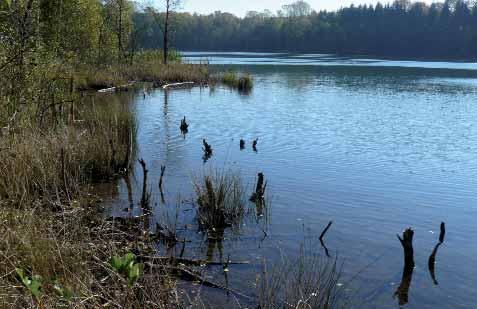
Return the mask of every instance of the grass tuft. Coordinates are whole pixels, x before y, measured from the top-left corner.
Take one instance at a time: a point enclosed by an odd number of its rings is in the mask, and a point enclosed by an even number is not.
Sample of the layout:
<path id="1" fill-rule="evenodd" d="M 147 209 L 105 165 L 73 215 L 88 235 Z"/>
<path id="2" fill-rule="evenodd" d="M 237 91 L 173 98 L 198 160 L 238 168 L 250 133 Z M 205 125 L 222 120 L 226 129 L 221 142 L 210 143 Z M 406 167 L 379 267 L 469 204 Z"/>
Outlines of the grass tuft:
<path id="1" fill-rule="evenodd" d="M 237 75 L 238 74 L 233 71 L 228 71 L 223 74 L 221 78 L 221 82 L 225 85 L 231 88 L 236 89 L 240 92 L 242 93 L 246 93 L 250 92 L 253 88 L 253 79 L 251 75 L 247 73 L 247 74 L 241 76 Z"/>
<path id="2" fill-rule="evenodd" d="M 246 203 L 245 190 L 240 177 L 229 170 L 228 172 L 221 173 L 217 173 L 211 176 L 207 175 L 195 180 L 194 183 L 198 206 L 197 215 L 200 228 L 207 231 L 219 231 L 229 227 L 239 226 L 243 219 L 246 212 Z"/>

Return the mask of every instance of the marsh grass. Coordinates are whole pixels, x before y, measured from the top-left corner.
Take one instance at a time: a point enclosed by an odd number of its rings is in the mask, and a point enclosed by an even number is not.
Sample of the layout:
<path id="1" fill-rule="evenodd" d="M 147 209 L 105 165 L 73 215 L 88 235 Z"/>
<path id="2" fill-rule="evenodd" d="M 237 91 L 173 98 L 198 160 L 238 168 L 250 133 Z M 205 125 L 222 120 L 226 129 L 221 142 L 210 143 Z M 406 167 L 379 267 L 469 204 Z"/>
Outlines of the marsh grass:
<path id="1" fill-rule="evenodd" d="M 131 286 L 124 277 L 113 270 L 108 263 L 111 257 L 117 255 L 121 256 L 128 252 L 128 245 L 124 243 L 122 235 L 110 224 L 100 219 L 97 214 L 84 207 L 76 207 L 60 214 L 39 208 L 10 209 L 2 205 L 0 210 L 0 259 L 0 308 L 97 308 L 101 307 L 122 308 L 137 308 L 146 306 L 150 308 L 181 308 L 181 303 L 174 297 L 175 289 L 175 281 L 164 272 L 145 270 L 142 276 Z M 23 269 L 29 276 L 39 276 L 41 280 L 40 296 L 37 301 L 21 283 L 15 274 L 15 268 Z M 71 292 L 71 297 L 67 298 L 58 292 L 58 287 Z"/>
<path id="2" fill-rule="evenodd" d="M 75 74 L 77 88 L 82 90 L 93 89 L 93 90 L 126 85 L 132 81 L 139 82 L 150 82 L 157 86 L 161 86 L 168 83 L 189 82 L 193 82 L 199 85 L 203 85 L 208 84 L 210 80 L 209 69 L 208 65 L 200 64 L 188 64 L 176 62 L 165 65 L 157 61 L 151 61 L 146 58 L 131 65 L 114 65 L 97 68 L 87 67 L 79 68 Z"/>
<path id="3" fill-rule="evenodd" d="M 249 74 L 239 75 L 233 71 L 227 71 L 219 78 L 222 83 L 227 86 L 231 88 L 236 89 L 240 92 L 242 93 L 246 93 L 250 92 L 253 88 L 253 79 L 251 75 Z"/>
<path id="4" fill-rule="evenodd" d="M 268 263 L 264 263 L 262 275 L 258 279 L 259 307 L 264 309 L 281 308 L 312 309 L 329 308 L 341 308 L 340 299 L 341 288 L 339 282 L 341 275 L 341 269 L 338 263 L 337 259 L 328 259 L 309 250 L 302 246 L 298 256 L 293 258 L 282 256 L 282 260 L 270 266 Z"/>
<path id="5" fill-rule="evenodd" d="M 1 144 L 7 147 L 0 152 L 0 197 L 19 205 L 37 200 L 50 201 L 60 201 L 71 198 L 78 194 L 82 186 L 93 181 L 106 180 L 114 176 L 118 171 L 119 166 L 123 165 L 128 152 L 135 148 L 135 137 L 136 126 L 134 117 L 122 103 L 114 100 L 109 100 L 108 104 L 97 104 L 83 103 L 77 107 L 76 120 L 72 121 L 59 117 L 58 122 L 45 128 L 35 124 L 14 131 L 7 135 L 0 138 Z"/>
<path id="6" fill-rule="evenodd" d="M 241 224 L 248 209 L 247 205 L 246 192 L 241 177 L 237 174 L 231 171 L 226 171 L 213 173 L 194 179 L 194 185 L 198 206 L 197 213 L 197 217 L 200 229 L 212 232 L 223 230 L 229 227 L 237 227 Z"/>

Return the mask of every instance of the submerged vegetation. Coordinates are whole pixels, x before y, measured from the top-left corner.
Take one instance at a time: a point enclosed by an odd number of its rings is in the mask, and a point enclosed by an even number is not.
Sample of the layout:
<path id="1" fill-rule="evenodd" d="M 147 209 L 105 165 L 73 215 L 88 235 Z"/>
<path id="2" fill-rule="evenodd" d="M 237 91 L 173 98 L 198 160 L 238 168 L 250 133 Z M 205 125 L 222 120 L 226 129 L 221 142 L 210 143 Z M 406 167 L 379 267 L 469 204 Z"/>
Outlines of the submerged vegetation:
<path id="1" fill-rule="evenodd" d="M 240 76 L 236 73 L 232 71 L 227 71 L 229 72 L 224 73 L 221 78 L 221 82 L 225 85 L 234 89 L 236 89 L 240 92 L 245 93 L 247 93 L 251 91 L 253 87 L 253 80 L 250 74 L 245 74 Z"/>
<path id="2" fill-rule="evenodd" d="M 281 308 L 297 308 L 301 309 L 310 308 L 337 308 L 344 307 L 344 303 L 340 303 L 340 294 L 341 290 L 339 281 L 341 277 L 341 270 L 338 265 L 336 260 L 323 260 L 322 257 L 310 251 L 310 249 L 302 245 L 302 249 L 297 257 L 291 257 L 283 256 L 281 261 L 272 266 L 265 263 L 263 272 L 258 280 L 259 302 L 259 307 L 264 309 Z"/>

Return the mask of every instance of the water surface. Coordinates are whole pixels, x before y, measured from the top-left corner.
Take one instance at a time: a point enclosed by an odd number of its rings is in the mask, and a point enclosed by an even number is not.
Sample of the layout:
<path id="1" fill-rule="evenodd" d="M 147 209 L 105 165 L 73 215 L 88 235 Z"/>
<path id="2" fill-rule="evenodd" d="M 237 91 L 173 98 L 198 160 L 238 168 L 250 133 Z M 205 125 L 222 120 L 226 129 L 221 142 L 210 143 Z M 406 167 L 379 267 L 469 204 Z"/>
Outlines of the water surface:
<path id="1" fill-rule="evenodd" d="M 401 280 L 403 265 L 403 252 L 396 235 L 408 226 L 414 229 L 415 268 L 409 298 L 408 308 L 473 308 L 477 300 L 474 283 L 477 276 L 477 244 L 475 240 L 477 209 L 477 104 L 477 63 L 397 61 L 346 58 L 329 55 L 308 55 L 217 53 L 186 53 L 188 61 L 209 60 L 217 71 L 231 68 L 253 74 L 255 87 L 249 95 L 240 94 L 223 87 L 152 92 L 145 96 L 129 97 L 139 124 L 138 136 L 139 154 L 148 164 L 157 219 L 182 200 L 181 219 L 193 225 L 193 177 L 218 169 L 239 171 L 251 192 L 257 172 L 265 173 L 272 208 L 267 218 L 247 220 L 241 234 L 226 234 L 222 246 L 222 255 L 252 261 L 252 265 L 232 266 L 228 278 L 231 286 L 253 295 L 256 270 L 260 269 L 262 258 L 274 261 L 281 252 L 296 254 L 303 239 L 316 240 L 330 219 L 334 222 L 325 239 L 331 254 L 344 262 L 342 280 L 346 294 L 354 308 L 392 308 L 398 306 L 398 300 L 392 297 Z M 188 231 L 193 242 L 187 245 L 186 256 L 220 260 L 220 245 L 207 243 L 202 235 Z M 428 271 L 428 258 L 437 242 L 441 220 L 447 224 L 447 236 L 437 255 L 436 274 L 439 285 L 433 283 Z M 122 210 L 129 206 L 127 186 L 121 181 L 118 196 L 112 201 L 116 215 L 129 215 Z M 167 165 L 163 206 L 157 185 L 161 165 Z M 204 137 L 212 146 L 215 152 L 210 160 L 203 162 L 201 144 Z M 136 166 L 133 196 L 136 205 L 140 198 L 141 170 Z M 185 115 L 190 125 L 189 132 L 184 138 L 179 129 L 180 119 Z M 222 282 L 221 269 L 207 269 L 212 279 Z M 252 150 L 251 141 L 259 137 L 257 153 Z M 238 144 L 241 138 L 247 141 L 246 148 L 241 151 Z M 324 250 L 318 245 L 315 250 L 324 256 Z M 132 214 L 142 214 L 136 206 Z M 266 225 L 267 237 L 261 232 Z"/>

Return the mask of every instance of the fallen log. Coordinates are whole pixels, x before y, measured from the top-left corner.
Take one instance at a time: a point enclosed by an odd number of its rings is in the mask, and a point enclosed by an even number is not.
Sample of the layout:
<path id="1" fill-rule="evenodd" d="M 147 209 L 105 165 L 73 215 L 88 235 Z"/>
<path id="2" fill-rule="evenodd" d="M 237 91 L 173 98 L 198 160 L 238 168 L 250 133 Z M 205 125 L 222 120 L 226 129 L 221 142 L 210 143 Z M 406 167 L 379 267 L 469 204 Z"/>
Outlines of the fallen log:
<path id="1" fill-rule="evenodd" d="M 98 93 L 103 93 L 114 92 L 122 90 L 126 90 L 131 86 L 135 84 L 135 82 L 131 82 L 127 84 L 114 87 L 106 88 L 98 90 Z"/>
<path id="2" fill-rule="evenodd" d="M 173 257 L 148 256 L 138 256 L 138 260 L 142 262 L 166 263 L 174 265 L 178 265 L 180 264 L 192 266 L 196 266 L 211 265 L 211 266 L 218 265 L 223 265 L 223 262 L 194 259 L 181 258 Z M 251 263 L 248 261 L 228 261 L 228 265 L 247 265 Z"/>
<path id="3" fill-rule="evenodd" d="M 203 277 L 198 273 L 184 267 L 180 266 L 178 267 L 174 267 L 170 268 L 173 272 L 177 273 L 177 276 L 182 280 L 196 282 L 204 286 L 217 289 L 223 290 L 241 297 L 248 299 L 252 299 L 253 298 L 242 293 L 221 285 L 213 282 Z M 144 263 L 145 266 L 151 269 L 158 268 L 158 266 L 150 263 Z"/>
<path id="4" fill-rule="evenodd" d="M 195 82 L 182 82 L 178 83 L 174 83 L 163 85 L 162 87 L 164 90 L 172 88 L 176 88 L 191 87 L 195 85 Z"/>

